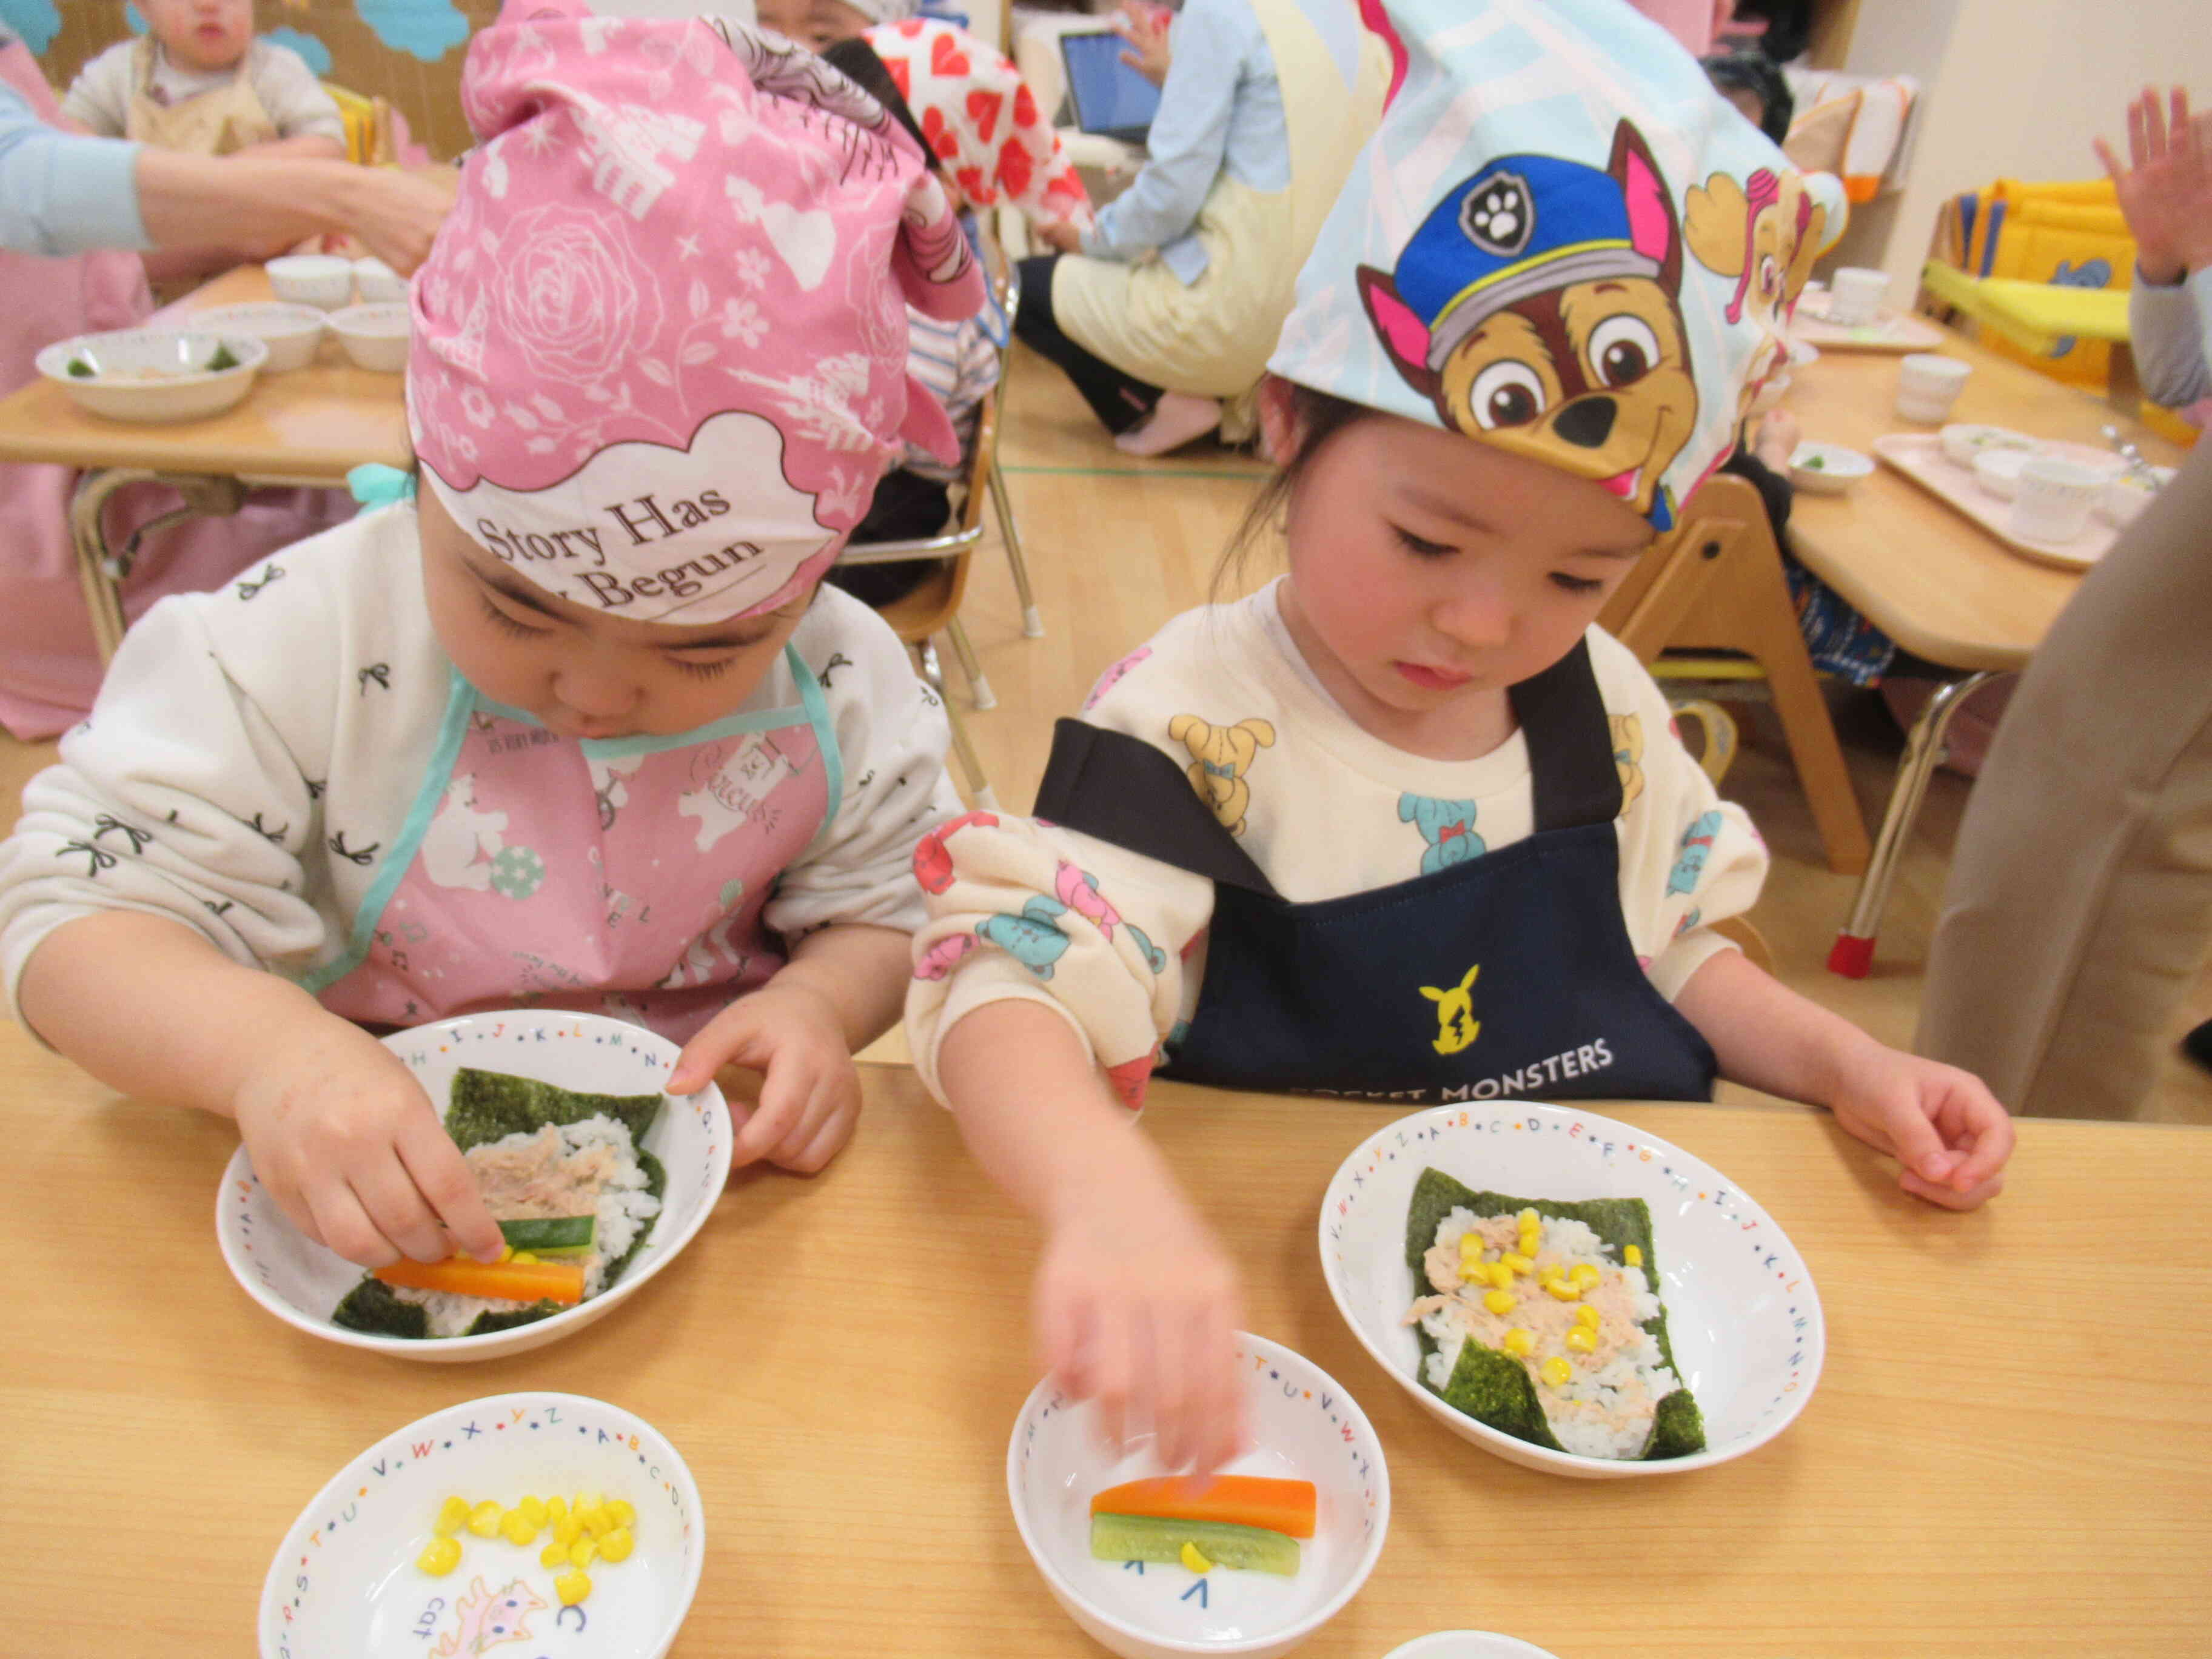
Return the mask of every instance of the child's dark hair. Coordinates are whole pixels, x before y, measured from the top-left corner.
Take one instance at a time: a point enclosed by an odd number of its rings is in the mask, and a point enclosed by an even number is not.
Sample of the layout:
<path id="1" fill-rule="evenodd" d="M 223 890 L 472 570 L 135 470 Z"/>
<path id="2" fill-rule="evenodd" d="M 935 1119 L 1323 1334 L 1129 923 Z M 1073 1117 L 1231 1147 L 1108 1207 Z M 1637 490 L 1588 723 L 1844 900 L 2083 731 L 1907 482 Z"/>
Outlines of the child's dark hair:
<path id="1" fill-rule="evenodd" d="M 1270 376 L 1261 386 L 1259 395 L 1265 398 L 1274 383 L 1287 386 L 1296 439 L 1292 453 L 1277 459 L 1277 467 L 1255 497 L 1213 574 L 1213 597 L 1218 600 L 1228 578 L 1243 571 L 1255 544 L 1261 540 L 1278 517 L 1284 514 L 1301 477 L 1328 441 L 1375 411 L 1361 404 L 1302 385 Z"/>
<path id="2" fill-rule="evenodd" d="M 822 58 L 868 93 L 910 134 L 933 170 L 938 167 L 939 159 L 883 60 L 865 40 L 855 37 L 835 41 L 820 53 Z"/>
<path id="3" fill-rule="evenodd" d="M 1763 52 L 1756 50 L 1741 50 L 1704 58 L 1699 61 L 1711 83 L 1723 93 L 1747 92 L 1759 100 L 1762 113 L 1757 124 L 1766 137 L 1779 146 L 1786 138 L 1794 117 L 1794 96 L 1780 68 Z"/>

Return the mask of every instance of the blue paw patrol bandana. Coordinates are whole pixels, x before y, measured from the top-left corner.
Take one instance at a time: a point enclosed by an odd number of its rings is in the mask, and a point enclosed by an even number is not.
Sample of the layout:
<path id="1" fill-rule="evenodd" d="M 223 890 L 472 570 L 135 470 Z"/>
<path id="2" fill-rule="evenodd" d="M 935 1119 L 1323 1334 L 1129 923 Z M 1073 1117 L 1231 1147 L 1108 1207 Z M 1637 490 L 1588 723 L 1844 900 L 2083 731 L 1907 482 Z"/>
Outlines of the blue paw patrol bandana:
<path id="1" fill-rule="evenodd" d="M 1729 453 L 1749 403 L 1788 361 L 1783 331 L 1814 258 L 1840 234 L 1846 208 L 1839 180 L 1802 174 L 1711 88 L 1699 65 L 1666 33 L 1619 0 L 1362 0 L 1367 22 L 1391 48 L 1392 100 L 1321 233 L 1270 368 L 1282 377 L 1370 407 L 1438 424 L 1601 483 L 1664 530 L 1677 506 Z"/>

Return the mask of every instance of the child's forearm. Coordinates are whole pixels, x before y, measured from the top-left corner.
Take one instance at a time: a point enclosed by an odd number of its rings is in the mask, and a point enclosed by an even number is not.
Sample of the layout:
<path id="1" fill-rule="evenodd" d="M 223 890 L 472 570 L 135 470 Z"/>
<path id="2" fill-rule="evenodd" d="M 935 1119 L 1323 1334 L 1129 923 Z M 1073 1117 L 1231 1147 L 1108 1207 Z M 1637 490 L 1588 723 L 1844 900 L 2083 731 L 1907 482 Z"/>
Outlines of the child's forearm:
<path id="1" fill-rule="evenodd" d="M 321 134 L 302 133 L 287 138 L 275 139 L 242 148 L 234 153 L 263 160 L 322 160 L 346 161 L 350 159 L 345 141 Z"/>
<path id="2" fill-rule="evenodd" d="M 807 990 L 821 998 L 833 1012 L 852 1052 L 858 1052 L 887 1031 L 900 1018 L 911 969 L 911 936 L 902 930 L 863 924 L 832 924 L 807 935 L 793 949 L 789 963 L 770 982 L 780 990 Z"/>
<path id="3" fill-rule="evenodd" d="M 1782 985 L 1735 950 L 1723 950 L 1698 967 L 1675 1000 L 1674 1006 L 1712 1045 L 1723 1075 L 1754 1089 L 1814 1104 L 1832 1105 L 1854 1056 L 1881 1046 L 1857 1027 Z"/>
<path id="4" fill-rule="evenodd" d="M 1030 1001 L 1014 1000 L 989 1003 L 962 1018 L 943 1037 L 938 1056 L 939 1079 L 969 1148 L 987 1175 L 1030 1214 L 1048 1222 L 1142 1185 L 1173 1194 L 1174 1178 L 1130 1113 L 1115 1100 L 1074 1033 L 1057 1012 Z"/>
<path id="5" fill-rule="evenodd" d="M 229 1117 L 242 1079 L 289 1039 L 336 1020 L 304 990 L 278 976 L 232 962 L 207 940 L 175 920 L 118 910 L 71 921 L 46 937 L 31 955 L 17 989 L 24 1022 L 43 1039 L 107 1085 L 134 1098 L 153 1103 L 189 1106 Z"/>

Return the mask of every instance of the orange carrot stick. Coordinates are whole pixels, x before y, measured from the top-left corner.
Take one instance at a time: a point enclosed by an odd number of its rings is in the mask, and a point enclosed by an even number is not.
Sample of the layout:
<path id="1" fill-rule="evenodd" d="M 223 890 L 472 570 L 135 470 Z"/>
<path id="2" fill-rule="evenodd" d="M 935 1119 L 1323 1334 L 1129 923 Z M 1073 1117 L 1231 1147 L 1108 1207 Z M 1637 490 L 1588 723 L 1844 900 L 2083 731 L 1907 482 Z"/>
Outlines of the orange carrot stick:
<path id="1" fill-rule="evenodd" d="M 403 1287 L 521 1302 L 548 1300 L 570 1306 L 582 1300 L 586 1271 L 579 1266 L 551 1262 L 505 1262 L 485 1264 L 463 1255 L 433 1263 L 424 1263 L 407 1259 L 373 1270 L 373 1276 L 386 1284 Z"/>
<path id="2" fill-rule="evenodd" d="M 1220 1475 L 1206 1483 L 1182 1477 L 1163 1477 L 1133 1481 L 1100 1492 L 1091 1501 L 1091 1513 L 1230 1523 L 1264 1528 L 1300 1538 L 1311 1538 L 1316 1530 L 1316 1491 L 1312 1482 L 1249 1476 Z"/>

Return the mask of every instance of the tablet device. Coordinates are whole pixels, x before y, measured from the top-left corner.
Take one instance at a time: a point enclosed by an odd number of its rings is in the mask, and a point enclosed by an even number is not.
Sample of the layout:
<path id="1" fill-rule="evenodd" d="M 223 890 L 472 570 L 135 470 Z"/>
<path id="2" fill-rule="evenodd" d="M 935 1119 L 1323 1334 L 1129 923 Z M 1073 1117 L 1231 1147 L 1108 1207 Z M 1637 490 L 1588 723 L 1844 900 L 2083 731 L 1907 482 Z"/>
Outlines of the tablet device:
<path id="1" fill-rule="evenodd" d="M 1120 60 L 1127 43 L 1117 33 L 1109 32 L 1065 32 L 1059 38 L 1076 125 L 1081 131 L 1134 144 L 1143 144 L 1158 105 L 1161 92 L 1134 69 Z"/>

